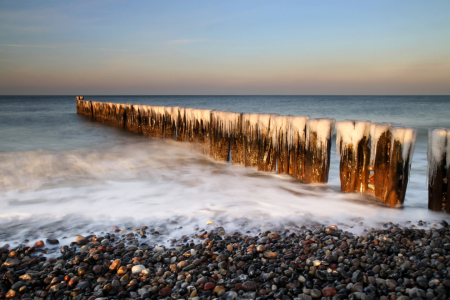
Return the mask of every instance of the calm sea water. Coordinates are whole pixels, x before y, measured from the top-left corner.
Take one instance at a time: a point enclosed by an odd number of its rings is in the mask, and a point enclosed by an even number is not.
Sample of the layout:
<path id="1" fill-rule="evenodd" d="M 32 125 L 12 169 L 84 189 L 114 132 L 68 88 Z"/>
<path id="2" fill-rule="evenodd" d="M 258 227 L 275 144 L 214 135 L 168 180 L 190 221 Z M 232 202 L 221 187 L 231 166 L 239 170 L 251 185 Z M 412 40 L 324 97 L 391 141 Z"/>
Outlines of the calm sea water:
<path id="1" fill-rule="evenodd" d="M 304 185 L 285 175 L 257 172 L 256 169 L 216 162 L 195 152 L 187 145 L 175 142 L 156 140 L 95 122 L 76 114 L 75 96 L 0 96 L 0 228 L 0 241 L 19 242 L 26 238 L 30 240 L 52 236 L 59 238 L 103 229 L 113 225 L 128 227 L 147 225 L 157 227 L 169 237 L 205 224 L 209 219 L 228 228 L 243 228 L 250 230 L 273 227 L 296 227 L 316 221 L 337 224 L 355 231 L 387 221 L 399 222 L 425 220 L 432 222 L 448 217 L 427 211 L 426 158 L 428 129 L 432 127 L 450 128 L 450 96 L 116 96 L 85 96 L 85 99 L 109 102 L 188 107 L 244 112 L 275 113 L 286 115 L 308 115 L 312 117 L 334 117 L 337 121 L 346 119 L 367 120 L 374 122 L 393 122 L 418 128 L 418 138 L 412 164 L 410 181 L 403 209 L 389 209 L 379 206 L 371 197 L 355 194 L 343 194 L 339 192 L 338 160 L 333 144 L 330 177 L 328 185 Z"/>

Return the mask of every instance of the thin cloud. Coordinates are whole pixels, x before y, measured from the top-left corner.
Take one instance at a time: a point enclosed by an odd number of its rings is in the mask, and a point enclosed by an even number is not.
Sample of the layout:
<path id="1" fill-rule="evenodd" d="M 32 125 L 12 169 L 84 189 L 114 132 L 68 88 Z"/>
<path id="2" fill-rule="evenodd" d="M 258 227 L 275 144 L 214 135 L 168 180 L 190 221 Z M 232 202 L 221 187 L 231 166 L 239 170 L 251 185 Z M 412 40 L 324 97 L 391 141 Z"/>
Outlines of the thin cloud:
<path id="1" fill-rule="evenodd" d="M 171 40 L 165 41 L 162 43 L 167 44 L 175 45 L 186 44 L 200 42 L 209 41 L 211 40 L 203 39 L 179 39 L 177 40 Z"/>
<path id="2" fill-rule="evenodd" d="M 178 39 L 176 40 L 169 40 L 161 42 L 162 44 L 171 45 L 179 45 L 196 43 L 203 42 L 223 42 L 228 40 L 210 39 Z"/>
<path id="3" fill-rule="evenodd" d="M 0 46 L 16 47 L 31 48 L 54 48 L 61 47 L 61 45 L 40 45 L 22 44 L 0 44 Z"/>

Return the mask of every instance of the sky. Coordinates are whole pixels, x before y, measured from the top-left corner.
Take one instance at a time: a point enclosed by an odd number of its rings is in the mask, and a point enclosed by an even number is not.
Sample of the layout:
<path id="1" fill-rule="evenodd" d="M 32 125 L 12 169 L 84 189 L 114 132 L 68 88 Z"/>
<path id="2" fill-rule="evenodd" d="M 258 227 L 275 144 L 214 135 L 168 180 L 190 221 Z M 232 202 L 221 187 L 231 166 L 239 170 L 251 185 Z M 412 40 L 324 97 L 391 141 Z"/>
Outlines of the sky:
<path id="1" fill-rule="evenodd" d="M 7 95 L 290 95 L 450 95 L 450 1 L 345 1 L 266 1 L 262 0 L 228 1 L 167 0 L 123 1 L 114 0 L 40 1 L 1 0 L 0 5 L 0 94 Z"/>

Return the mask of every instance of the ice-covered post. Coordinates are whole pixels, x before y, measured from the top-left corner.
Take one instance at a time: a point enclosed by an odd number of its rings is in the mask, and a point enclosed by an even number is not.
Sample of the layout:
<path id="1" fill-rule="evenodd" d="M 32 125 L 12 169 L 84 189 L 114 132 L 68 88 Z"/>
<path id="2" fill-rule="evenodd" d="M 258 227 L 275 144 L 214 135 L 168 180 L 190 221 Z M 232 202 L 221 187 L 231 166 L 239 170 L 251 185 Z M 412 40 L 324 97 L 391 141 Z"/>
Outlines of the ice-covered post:
<path id="1" fill-rule="evenodd" d="M 258 171 L 275 171 L 276 165 L 273 143 L 273 137 L 272 139 L 273 131 L 273 123 L 272 119 L 277 115 L 271 114 L 260 114 L 258 118 L 258 134 L 259 144 Z"/>
<path id="2" fill-rule="evenodd" d="M 450 186 L 448 183 L 450 179 L 450 129 L 437 128 L 435 129 L 430 129 L 428 133 L 428 208 L 433 211 L 444 211 L 450 214 L 450 206 L 447 202 L 450 191 Z"/>
<path id="3" fill-rule="evenodd" d="M 374 178 L 375 196 L 380 199 L 385 205 L 390 207 L 401 206 L 404 202 L 409 175 L 412 158 L 415 146 L 416 134 L 417 132 L 415 128 L 406 128 L 399 126 L 391 126 L 391 124 L 371 124 L 371 163 L 374 173 Z"/>
<path id="4" fill-rule="evenodd" d="M 311 117 L 307 116 L 290 116 L 288 120 L 289 124 L 288 129 L 287 139 L 289 152 L 289 172 L 293 177 L 303 181 L 305 180 L 305 171 L 306 149 L 306 121 Z"/>
<path id="5" fill-rule="evenodd" d="M 337 133 L 336 138 L 336 150 L 340 155 L 340 171 L 341 191 L 346 192 L 358 192 L 362 193 L 366 191 L 368 186 L 370 171 L 369 172 L 370 154 L 369 142 L 370 128 L 370 121 L 360 121 L 348 120 L 346 121 L 341 121 L 336 123 L 336 129 Z"/>
<path id="6" fill-rule="evenodd" d="M 242 118 L 243 118 L 243 127 L 245 154 L 245 166 L 254 167 L 258 166 L 259 151 L 260 142 L 259 144 L 258 130 L 258 126 L 259 114 L 253 113 L 255 114 L 244 114 Z"/>
<path id="7" fill-rule="evenodd" d="M 390 149 L 391 135 L 390 131 L 389 131 L 391 124 L 381 123 L 373 123 L 370 128 L 371 144 L 371 158 L 370 162 L 371 168 L 373 172 L 373 178 L 370 179 L 371 183 L 370 187 L 373 187 L 373 190 L 376 197 L 384 201 L 386 193 L 386 181 L 390 159 L 389 150 Z"/>
<path id="8" fill-rule="evenodd" d="M 184 109 L 185 119 L 185 140 L 195 144 L 197 144 L 199 150 L 204 154 L 210 154 L 211 152 L 210 146 L 211 140 L 210 136 L 211 132 L 211 110 L 195 109 L 189 108 Z"/>
<path id="9" fill-rule="evenodd" d="M 231 126 L 229 136 L 230 134 L 230 148 L 231 160 L 232 164 L 245 164 L 245 143 L 243 127 L 243 114 L 239 113 L 235 114 L 236 113 L 230 113 L 233 115 L 229 115 L 229 118 L 232 123 L 230 124 Z"/>
<path id="10" fill-rule="evenodd" d="M 305 183 L 324 183 L 328 182 L 328 178 L 330 162 L 331 140 L 334 131 L 335 119 L 322 118 L 324 119 L 310 119 L 306 121 L 306 149 L 305 172 Z"/>
<path id="11" fill-rule="evenodd" d="M 289 153 L 287 137 L 289 129 L 289 116 L 282 116 L 274 115 L 272 118 L 272 140 L 274 156 L 276 160 L 277 173 L 289 174 Z"/>
<path id="12" fill-rule="evenodd" d="M 211 151 L 210 155 L 215 159 L 219 161 L 228 161 L 230 157 L 230 141 L 227 130 L 227 126 L 229 126 L 227 120 L 226 112 L 216 111 L 211 111 Z"/>

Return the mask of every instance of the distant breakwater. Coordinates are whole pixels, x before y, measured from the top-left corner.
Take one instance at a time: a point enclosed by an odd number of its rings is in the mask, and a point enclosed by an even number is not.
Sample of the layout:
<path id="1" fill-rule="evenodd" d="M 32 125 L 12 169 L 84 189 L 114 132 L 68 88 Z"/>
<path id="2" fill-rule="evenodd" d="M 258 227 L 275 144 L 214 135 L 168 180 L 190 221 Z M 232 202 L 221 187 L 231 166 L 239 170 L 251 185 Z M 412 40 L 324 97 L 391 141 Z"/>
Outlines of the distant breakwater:
<path id="1" fill-rule="evenodd" d="M 165 138 L 194 144 L 201 152 L 219 161 L 229 161 L 233 164 L 238 164 L 254 167 L 261 171 L 270 171 L 290 175 L 304 183 L 327 183 L 330 163 L 331 140 L 336 126 L 337 150 L 340 156 L 340 169 L 341 191 L 347 192 L 371 193 L 388 207 L 399 207 L 404 202 L 416 137 L 416 130 L 389 123 L 372 123 L 368 121 L 343 121 L 335 123 L 335 119 L 328 118 L 312 119 L 308 116 L 283 116 L 275 114 L 249 114 L 190 108 L 124 104 L 90 101 L 79 95 L 77 99 L 77 113 L 87 116 L 96 121 L 122 128 L 154 138 Z M 446 192 L 438 205 L 429 205 L 430 210 L 445 211 Z M 436 195 L 430 195 L 429 201 L 438 201 Z"/>

